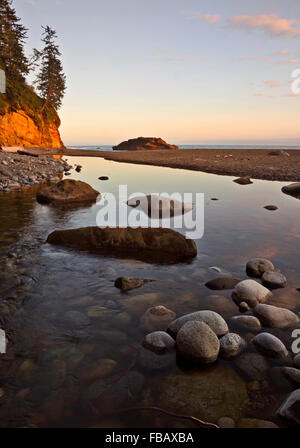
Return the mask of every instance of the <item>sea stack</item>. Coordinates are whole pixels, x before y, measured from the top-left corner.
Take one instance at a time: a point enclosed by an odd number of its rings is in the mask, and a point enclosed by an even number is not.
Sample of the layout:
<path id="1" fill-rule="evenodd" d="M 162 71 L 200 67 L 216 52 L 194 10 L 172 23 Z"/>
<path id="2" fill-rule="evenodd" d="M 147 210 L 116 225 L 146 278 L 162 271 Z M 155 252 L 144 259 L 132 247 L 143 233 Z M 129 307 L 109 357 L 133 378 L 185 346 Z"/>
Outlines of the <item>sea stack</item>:
<path id="1" fill-rule="evenodd" d="M 123 142 L 118 145 L 113 147 L 113 150 L 136 151 L 139 150 L 175 150 L 180 149 L 175 145 L 170 145 L 160 138 L 150 137 L 138 137 L 140 138 L 131 139 L 127 141 Z"/>

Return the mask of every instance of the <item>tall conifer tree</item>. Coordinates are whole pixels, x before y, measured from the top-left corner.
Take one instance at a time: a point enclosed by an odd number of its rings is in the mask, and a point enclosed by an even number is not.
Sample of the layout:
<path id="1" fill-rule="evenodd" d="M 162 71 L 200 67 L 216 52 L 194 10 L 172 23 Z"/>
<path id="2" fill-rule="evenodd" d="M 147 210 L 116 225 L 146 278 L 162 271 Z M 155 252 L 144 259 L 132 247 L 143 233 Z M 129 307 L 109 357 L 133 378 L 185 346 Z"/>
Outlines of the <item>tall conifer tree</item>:
<path id="1" fill-rule="evenodd" d="M 50 107 L 52 107 L 56 110 L 60 109 L 66 88 L 66 79 L 60 59 L 61 54 L 58 45 L 56 45 L 55 40 L 57 36 L 56 31 L 47 26 L 42 29 L 44 29 L 42 41 L 44 44 L 44 48 L 40 51 L 41 67 L 37 77 L 37 88 L 43 98 L 44 102 L 41 112 Z"/>

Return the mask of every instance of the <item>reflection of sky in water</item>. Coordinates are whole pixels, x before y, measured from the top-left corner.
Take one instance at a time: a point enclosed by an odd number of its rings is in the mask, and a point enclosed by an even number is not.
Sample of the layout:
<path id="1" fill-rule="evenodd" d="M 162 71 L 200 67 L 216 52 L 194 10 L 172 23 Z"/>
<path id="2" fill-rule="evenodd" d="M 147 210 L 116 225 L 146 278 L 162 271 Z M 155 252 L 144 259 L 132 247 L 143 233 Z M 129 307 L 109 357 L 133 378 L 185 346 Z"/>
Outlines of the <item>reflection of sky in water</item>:
<path id="1" fill-rule="evenodd" d="M 118 186 L 127 184 L 129 194 L 141 192 L 146 194 L 153 193 L 171 193 L 175 192 L 186 193 L 205 193 L 205 230 L 204 237 L 197 241 L 199 254 L 207 254 L 216 266 L 221 262 L 238 271 L 248 258 L 259 256 L 272 258 L 283 271 L 290 270 L 295 274 L 299 267 L 298 257 L 300 241 L 300 201 L 282 193 L 281 189 L 286 183 L 255 180 L 253 185 L 242 186 L 235 184 L 232 177 L 216 175 L 193 171 L 121 163 L 91 158 L 78 158 L 68 157 L 69 162 L 73 164 L 77 163 L 83 166 L 81 173 L 72 172 L 72 178 L 88 182 L 96 189 L 103 193 L 108 192 L 118 195 Z M 95 225 L 96 216 L 98 209 L 96 205 L 91 208 L 71 213 L 68 217 L 68 226 L 74 227 L 86 225 Z M 276 205 L 280 209 L 272 213 L 262 207 L 271 204 Z M 102 182 L 97 179 L 103 175 L 109 176 L 109 181 Z M 211 198 L 218 198 L 218 201 L 211 201 Z"/>
<path id="2" fill-rule="evenodd" d="M 83 413 L 89 384 L 81 379 L 82 373 L 88 372 L 102 359 L 111 358 L 118 364 L 114 374 L 118 375 L 129 367 L 135 347 L 139 347 L 144 334 L 139 325 L 139 318 L 147 308 L 156 305 L 163 305 L 173 310 L 178 316 L 201 309 L 213 309 L 227 319 L 239 312 L 230 297 L 231 291 L 222 291 L 222 297 L 210 298 L 213 292 L 204 287 L 205 282 L 220 275 L 209 268 L 214 265 L 223 268 L 227 273 L 245 279 L 245 262 L 253 256 L 269 257 L 288 278 L 289 286 L 299 286 L 300 202 L 280 192 L 282 183 L 255 180 L 253 185 L 241 186 L 232 182 L 233 178 L 182 170 L 119 163 L 97 158 L 68 158 L 70 163 L 83 165 L 81 173 L 72 172 L 72 177 L 87 182 L 99 191 L 117 194 L 119 184 L 128 184 L 128 193 L 205 193 L 205 236 L 197 241 L 198 255 L 192 263 L 160 266 L 124 259 L 114 259 L 44 244 L 49 233 L 56 229 L 95 225 L 99 205 L 68 209 L 39 205 L 35 199 L 36 188 L 13 192 L 7 195 L 0 195 L 0 232 L 2 239 L 4 268 L 0 271 L 2 292 L 1 311 L 17 307 L 8 323 L 9 340 L 7 357 L 18 365 L 25 358 L 34 362 L 37 370 L 28 396 L 22 401 L 16 393 L 29 387 L 15 375 L 7 375 L 7 361 L 0 365 L 0 381 L 9 399 L 0 409 L 1 425 L 22 426 L 28 422 L 37 425 L 91 425 L 91 415 Z M 123 294 L 113 284 L 118 276 L 129 276 L 154 279 L 139 289 Z M 126 415 L 122 415 L 121 426 L 150 425 L 157 426 L 157 416 L 146 414 L 144 420 L 131 421 Z M 224 362 L 220 360 L 210 368 L 196 367 L 196 373 L 209 375 L 212 370 L 222 368 Z M 56 386 L 62 372 L 52 368 L 66 364 L 68 374 Z M 148 386 L 160 374 L 143 372 Z M 276 204 L 280 209 L 275 212 L 266 211 L 262 206 Z M 96 306 L 102 317 L 91 317 L 90 306 Z M 170 372 L 182 372 L 183 365 L 173 364 Z M 101 182 L 98 178 L 103 175 L 109 176 L 109 181 Z M 7 258 L 5 241 L 12 244 Z M 77 304 L 79 296 L 87 300 L 86 304 Z M 63 406 L 58 396 L 68 408 L 65 416 L 62 412 Z M 124 312 L 130 319 L 124 321 Z M 296 296 L 295 307 L 299 310 Z"/>

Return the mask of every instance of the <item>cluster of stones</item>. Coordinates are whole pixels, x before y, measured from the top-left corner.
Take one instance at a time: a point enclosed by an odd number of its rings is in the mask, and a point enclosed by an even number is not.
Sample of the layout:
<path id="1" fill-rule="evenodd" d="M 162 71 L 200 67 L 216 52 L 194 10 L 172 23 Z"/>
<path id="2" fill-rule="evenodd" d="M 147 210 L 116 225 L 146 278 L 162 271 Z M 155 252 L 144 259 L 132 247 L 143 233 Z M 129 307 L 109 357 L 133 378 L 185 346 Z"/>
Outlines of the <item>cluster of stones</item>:
<path id="1" fill-rule="evenodd" d="M 36 184 L 47 182 L 57 182 L 62 175 L 70 171 L 72 167 L 64 160 L 43 156 L 33 156 L 23 155 L 16 153 L 8 153 L 0 152 L 0 191 L 8 192 L 13 189 L 32 186 Z"/>
<path id="2" fill-rule="evenodd" d="M 220 358 L 227 360 L 234 360 L 234 366 L 239 373 L 249 381 L 257 381 L 265 377 L 268 371 L 273 378 L 279 377 L 290 384 L 294 390 L 284 401 L 277 412 L 278 416 L 300 424 L 300 415 L 298 411 L 300 404 L 300 355 L 296 355 L 290 352 L 284 342 L 267 329 L 298 328 L 300 319 L 297 314 L 287 309 L 264 303 L 273 296 L 271 289 L 285 287 L 287 283 L 286 278 L 279 272 L 275 268 L 269 260 L 261 259 L 255 259 L 248 262 L 246 269 L 248 275 L 261 280 L 263 284 L 253 279 L 238 281 L 232 281 L 224 285 L 233 288 L 232 295 L 233 301 L 248 313 L 235 316 L 227 323 L 221 315 L 211 310 L 203 310 L 195 312 L 176 318 L 175 313 L 163 306 L 156 306 L 147 310 L 140 319 L 140 326 L 146 332 L 150 332 L 144 338 L 138 360 L 141 367 L 147 370 L 157 370 L 164 369 L 172 364 L 177 357 L 197 365 L 205 365 L 216 362 Z M 247 331 L 253 335 L 245 339 L 239 334 L 229 330 L 230 325 Z"/>

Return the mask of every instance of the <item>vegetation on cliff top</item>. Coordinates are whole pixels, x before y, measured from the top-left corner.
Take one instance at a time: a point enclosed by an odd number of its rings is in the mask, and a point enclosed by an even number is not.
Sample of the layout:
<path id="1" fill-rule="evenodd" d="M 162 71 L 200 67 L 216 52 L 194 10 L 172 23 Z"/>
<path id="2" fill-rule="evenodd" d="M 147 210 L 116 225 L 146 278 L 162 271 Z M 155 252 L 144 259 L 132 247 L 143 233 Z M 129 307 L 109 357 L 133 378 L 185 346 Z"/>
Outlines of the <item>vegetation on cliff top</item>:
<path id="1" fill-rule="evenodd" d="M 31 58 L 27 58 L 24 51 L 24 44 L 27 38 L 27 30 L 20 22 L 12 5 L 12 0 L 0 0 L 0 69 L 4 70 L 6 75 L 6 94 L 0 93 L 0 116 L 13 111 L 23 110 L 36 124 L 40 128 L 43 122 L 50 123 L 55 123 L 58 127 L 60 122 L 57 111 L 61 105 L 65 90 L 65 78 L 59 58 L 60 54 L 58 47 L 54 41 L 56 34 L 50 27 L 46 27 L 43 36 L 44 48 L 40 51 L 34 49 Z M 36 77 L 37 87 L 41 94 L 40 97 L 35 91 L 33 86 L 29 85 L 26 79 L 27 75 L 37 69 L 39 66 L 39 72 Z"/>

